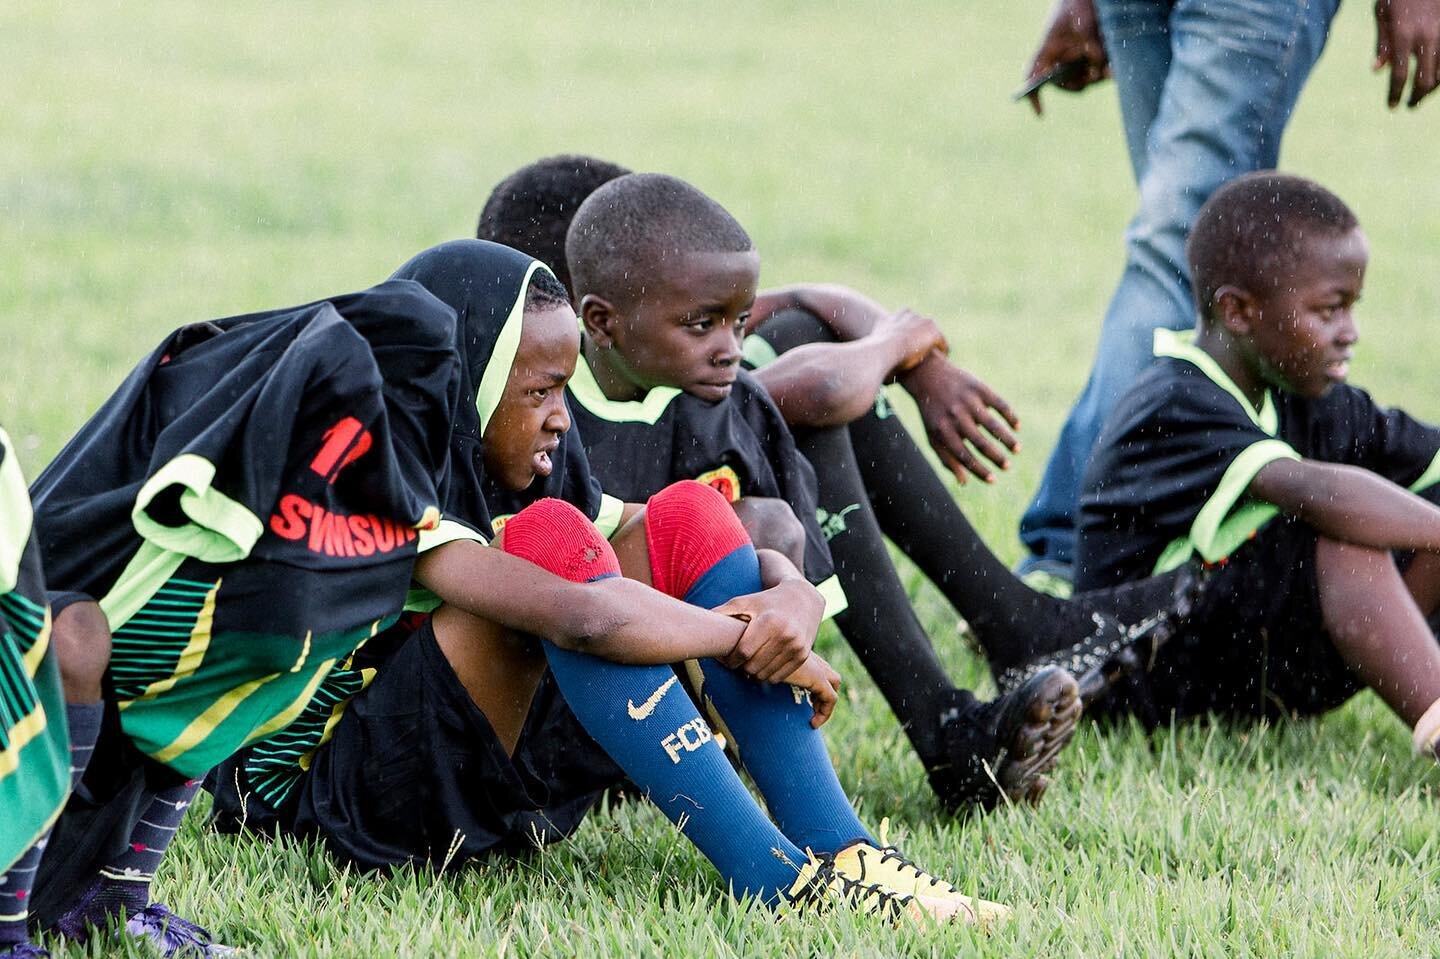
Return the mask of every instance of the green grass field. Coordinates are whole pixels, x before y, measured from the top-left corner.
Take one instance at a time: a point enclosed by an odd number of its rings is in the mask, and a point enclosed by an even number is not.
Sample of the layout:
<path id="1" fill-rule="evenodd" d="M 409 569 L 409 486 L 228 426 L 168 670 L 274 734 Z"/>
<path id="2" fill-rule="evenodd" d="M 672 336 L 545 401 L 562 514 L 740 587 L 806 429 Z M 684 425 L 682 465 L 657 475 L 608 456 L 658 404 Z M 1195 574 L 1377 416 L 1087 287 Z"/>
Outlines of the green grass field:
<path id="1" fill-rule="evenodd" d="M 692 179 L 739 215 L 762 249 L 765 282 L 837 280 L 943 319 L 957 358 L 1006 394 L 1024 416 L 1024 455 L 997 487 L 956 492 L 997 550 L 1015 559 L 1014 526 L 1068 405 L 1083 383 L 1104 305 L 1120 269 L 1120 234 L 1134 202 L 1112 90 L 1051 102 L 1043 123 L 1008 99 L 1040 27 L 1042 2 L 825 5 L 753 0 L 723 5 L 465 4 L 53 4 L 16 0 L 1 7 L 0 162 L 0 415 L 33 475 L 161 335 L 178 323 L 297 302 L 373 284 L 419 248 L 471 232 L 479 206 L 498 177 L 541 154 L 579 150 Z M 1081 733 L 1043 805 L 961 822 L 941 817 L 887 708 L 833 633 L 823 647 L 848 680 L 848 701 L 829 729 L 842 779 L 871 821 L 890 815 L 910 853 L 969 888 L 1019 906 L 1016 920 L 987 938 L 963 929 L 898 932 L 846 916 L 781 924 L 732 904 L 707 864 L 649 807 L 595 814 L 574 840 L 525 861 L 442 875 L 405 872 L 383 880 L 339 871 L 313 846 L 236 841 L 188 823 L 158 882 L 157 897 L 255 955 L 732 956 L 825 955 L 1404 956 L 1440 954 L 1436 772 L 1409 759 L 1406 732 L 1368 695 L 1321 721 L 1245 731 L 1193 725 L 1167 735 Z M 1358 211 L 1374 246 L 1356 381 L 1423 415 L 1440 418 L 1440 397 L 1429 393 L 1440 312 L 1440 180 L 1433 171 L 1440 104 L 1406 116 L 1385 115 L 1382 81 L 1366 73 L 1372 41 L 1367 5 L 1351 4 L 1296 116 L 1283 164 L 1335 187 Z M 956 674 L 989 687 L 937 593 L 916 579 L 914 600 Z"/>

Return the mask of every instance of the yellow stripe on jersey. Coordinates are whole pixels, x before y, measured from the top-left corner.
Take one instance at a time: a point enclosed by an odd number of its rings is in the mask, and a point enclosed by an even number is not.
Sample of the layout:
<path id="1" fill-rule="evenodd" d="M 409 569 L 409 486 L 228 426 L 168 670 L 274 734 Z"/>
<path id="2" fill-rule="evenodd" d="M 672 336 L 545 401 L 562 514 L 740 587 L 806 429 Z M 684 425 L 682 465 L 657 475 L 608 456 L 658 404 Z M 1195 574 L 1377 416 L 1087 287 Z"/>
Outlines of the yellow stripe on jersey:
<path id="1" fill-rule="evenodd" d="M 283 729 L 292 723 L 310 702 L 319 686 L 330 672 L 338 660 L 330 659 L 321 663 L 310 680 L 292 703 L 248 736 L 245 744 L 257 741 Z"/>
<path id="2" fill-rule="evenodd" d="M 50 608 L 48 603 L 43 607 L 44 615 L 42 625 L 31 648 L 23 654 L 22 661 L 25 671 L 33 679 L 38 673 L 48 648 L 52 633 L 53 622 Z"/>
<path id="3" fill-rule="evenodd" d="M 7 776 L 18 767 L 21 750 L 48 728 L 48 721 L 43 705 L 37 702 L 33 710 L 9 728 L 10 744 L 0 755 L 0 778 Z"/>
<path id="4" fill-rule="evenodd" d="M 136 698 L 119 702 L 118 708 L 123 711 L 135 702 L 150 700 L 174 687 L 178 682 L 192 675 L 198 670 L 211 643 L 216 599 L 222 580 L 218 580 L 207 593 L 190 635 L 190 639 L 178 658 L 175 669 L 170 676 L 152 683 Z"/>

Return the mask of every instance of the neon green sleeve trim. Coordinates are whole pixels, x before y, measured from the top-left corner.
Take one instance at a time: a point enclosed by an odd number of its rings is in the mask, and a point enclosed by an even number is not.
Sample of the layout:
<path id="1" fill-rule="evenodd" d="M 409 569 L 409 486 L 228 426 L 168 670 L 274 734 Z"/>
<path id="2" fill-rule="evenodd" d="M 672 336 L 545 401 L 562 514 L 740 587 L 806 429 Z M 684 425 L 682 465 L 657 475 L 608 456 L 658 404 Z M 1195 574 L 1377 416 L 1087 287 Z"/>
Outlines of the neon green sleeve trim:
<path id="1" fill-rule="evenodd" d="M 147 540 L 141 543 L 140 547 L 121 573 L 108 593 L 98 601 L 112 630 L 118 629 L 130 620 L 174 574 L 186 557 L 182 553 L 164 549 Z"/>
<path id="2" fill-rule="evenodd" d="M 830 619 L 845 611 L 848 607 L 848 599 L 836 575 L 833 575 L 815 586 L 825 601 L 824 618 Z"/>
<path id="3" fill-rule="evenodd" d="M 453 520 L 443 519 L 432 529 L 419 531 L 417 542 L 417 552 L 424 553 L 431 549 L 459 540 L 475 541 L 481 545 L 488 545 L 488 541 L 484 535 L 466 525 Z"/>
<path id="4" fill-rule="evenodd" d="M 651 426 L 658 421 L 670 404 L 683 391 L 670 387 L 656 387 L 650 390 L 641 401 L 616 401 L 608 399 L 601 390 L 582 352 L 577 363 L 575 371 L 567 386 L 571 396 L 591 414 L 611 422 L 641 422 Z"/>
<path id="5" fill-rule="evenodd" d="M 487 547 L 489 543 L 484 535 L 466 525 L 452 520 L 442 519 L 434 529 L 419 531 L 416 550 L 420 553 L 457 541 L 471 541 Z M 430 612 L 442 604 L 441 598 L 425 587 L 412 583 L 407 593 L 404 610 L 408 612 Z"/>
<path id="6" fill-rule="evenodd" d="M 1273 505 L 1256 500 L 1241 504 L 1251 483 L 1260 470 L 1270 463 L 1283 459 L 1301 460 L 1300 456 L 1289 444 L 1279 440 L 1261 440 L 1242 451 L 1229 466 L 1214 493 L 1197 515 L 1191 527 L 1190 538 L 1200 555 L 1208 562 L 1215 562 L 1231 553 L 1252 534 L 1279 512 Z"/>
<path id="7" fill-rule="evenodd" d="M 3 448 L 3 458 L 0 462 L 0 593 L 9 593 L 18 584 L 20 567 L 33 525 L 33 513 L 26 484 L 9 436 L 0 428 L 0 444 Z"/>
<path id="8" fill-rule="evenodd" d="M 482 435 L 501 400 L 504 388 L 516 355 L 521 335 L 525 295 L 532 277 L 537 270 L 550 271 L 541 263 L 535 260 L 530 265 L 520 285 L 514 302 L 497 338 L 496 344 L 477 388 L 476 403 Z"/>
<path id="9" fill-rule="evenodd" d="M 212 484 L 216 470 L 215 465 L 197 454 L 182 454 L 163 466 L 140 489 L 131 515 L 133 524 L 142 537 L 157 546 L 208 562 L 220 563 L 237 561 L 246 557 L 264 530 L 261 520 L 244 505 L 213 488 Z M 160 493 L 172 486 L 183 486 L 179 501 L 181 512 L 192 522 L 178 527 L 158 523 L 148 515 L 147 508 Z"/>
<path id="10" fill-rule="evenodd" d="M 622 518 L 625 502 L 607 494 L 602 494 L 600 510 L 594 522 L 597 529 L 607 540 L 614 536 L 618 529 Z"/>
<path id="11" fill-rule="evenodd" d="M 742 348 L 742 360 L 754 369 L 758 369 L 776 360 L 779 355 L 771 343 L 758 335 L 750 334 L 745 337 Z"/>
<path id="12" fill-rule="evenodd" d="M 1409 490 L 1417 493 L 1440 481 L 1440 452 L 1437 452 L 1436 456 L 1418 479 L 1410 485 Z"/>

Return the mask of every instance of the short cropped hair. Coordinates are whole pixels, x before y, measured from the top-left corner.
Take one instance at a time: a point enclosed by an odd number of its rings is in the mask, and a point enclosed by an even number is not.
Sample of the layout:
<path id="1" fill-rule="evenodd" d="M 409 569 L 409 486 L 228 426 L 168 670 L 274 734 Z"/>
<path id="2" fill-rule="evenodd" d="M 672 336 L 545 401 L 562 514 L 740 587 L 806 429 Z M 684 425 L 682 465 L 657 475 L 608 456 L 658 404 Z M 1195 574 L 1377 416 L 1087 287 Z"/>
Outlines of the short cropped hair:
<path id="1" fill-rule="evenodd" d="M 527 253 L 549 266 L 566 288 L 572 287 L 565 255 L 565 238 L 572 218 L 585 199 L 600 186 L 632 171 L 617 164 L 580 154 L 563 154 L 540 159 L 510 174 L 495 187 L 481 211 L 476 234 L 479 239 L 500 243 Z"/>
<path id="2" fill-rule="evenodd" d="M 747 232 L 724 207 L 687 182 L 664 174 L 638 173 L 617 178 L 596 190 L 582 205 L 572 221 L 566 242 L 566 255 L 572 279 L 572 292 L 577 299 L 589 292 L 622 301 L 629 301 L 666 258 L 690 253 L 747 252 L 755 248 Z"/>
<path id="3" fill-rule="evenodd" d="M 1198 212 L 1186 249 L 1195 301 L 1202 322 L 1209 319 L 1218 290 L 1228 284 L 1253 292 L 1273 292 L 1298 265 L 1310 238 L 1348 234 L 1360 225 L 1351 209 L 1332 192 L 1305 178 L 1268 170 L 1238 177 L 1217 190 Z"/>
<path id="4" fill-rule="evenodd" d="M 549 270 L 536 269 L 532 274 L 525 294 L 524 310 L 549 309 L 560 307 L 569 307 L 571 303 L 569 292 Z"/>

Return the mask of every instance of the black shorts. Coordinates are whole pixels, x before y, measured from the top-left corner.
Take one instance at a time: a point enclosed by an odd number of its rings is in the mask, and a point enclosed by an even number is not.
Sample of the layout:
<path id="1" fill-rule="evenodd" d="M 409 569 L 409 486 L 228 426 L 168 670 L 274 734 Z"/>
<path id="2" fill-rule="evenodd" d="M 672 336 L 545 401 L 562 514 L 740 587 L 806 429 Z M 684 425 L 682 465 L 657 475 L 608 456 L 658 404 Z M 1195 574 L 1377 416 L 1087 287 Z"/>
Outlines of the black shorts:
<path id="1" fill-rule="evenodd" d="M 565 703 L 548 672 L 540 684 L 513 758 L 507 756 L 483 712 L 475 705 L 439 649 L 429 620 L 396 651 L 372 684 L 349 704 L 330 741 L 319 749 L 279 825 L 301 835 L 320 835 L 336 858 L 368 870 L 405 863 L 456 864 L 498 853 L 519 854 L 571 835 L 603 791 L 624 775 L 583 729 Z"/>
<path id="2" fill-rule="evenodd" d="M 1148 675 L 1121 686 L 1108 711 L 1132 712 L 1154 723 L 1209 713 L 1237 717 L 1271 717 L 1318 714 L 1337 707 L 1364 688 L 1332 645 L 1324 627 L 1317 580 L 1315 530 L 1298 520 L 1280 516 L 1267 524 L 1222 565 L 1211 570 L 1202 596 L 1187 625 L 1160 650 Z"/>

